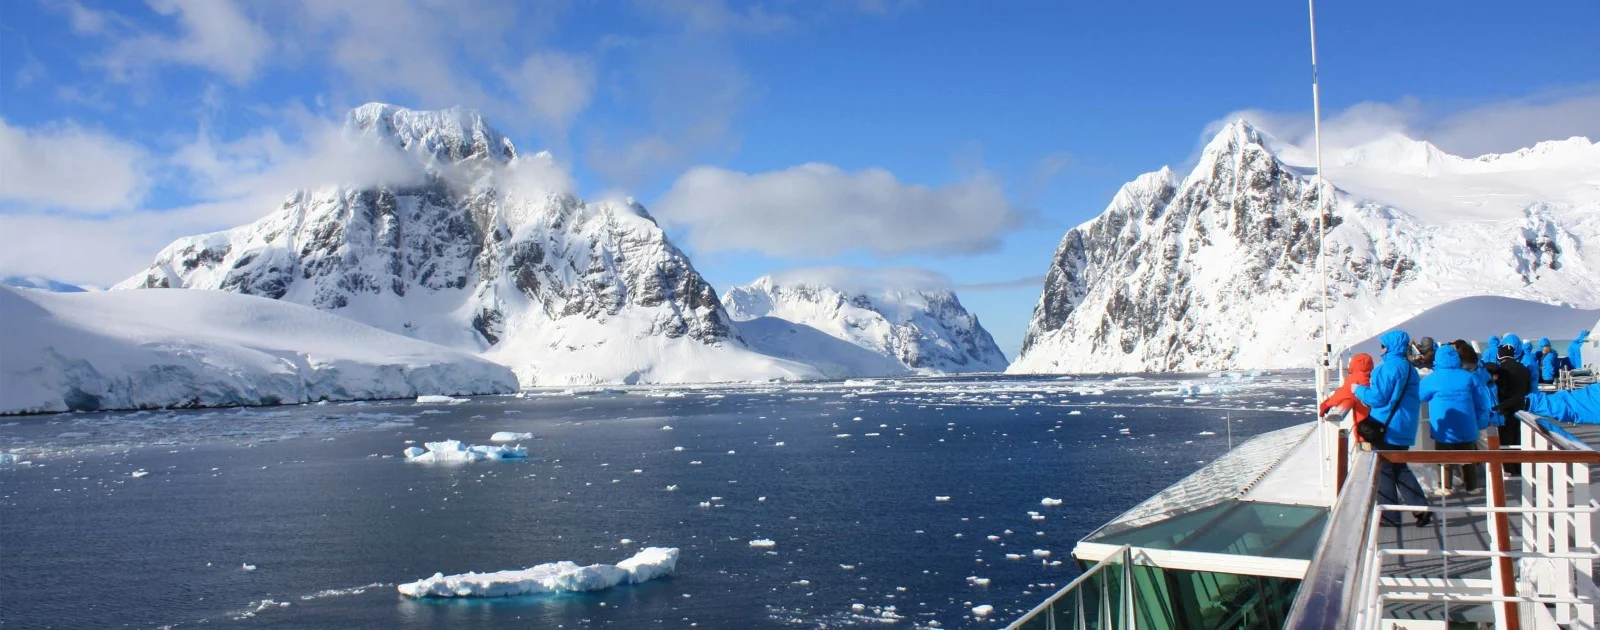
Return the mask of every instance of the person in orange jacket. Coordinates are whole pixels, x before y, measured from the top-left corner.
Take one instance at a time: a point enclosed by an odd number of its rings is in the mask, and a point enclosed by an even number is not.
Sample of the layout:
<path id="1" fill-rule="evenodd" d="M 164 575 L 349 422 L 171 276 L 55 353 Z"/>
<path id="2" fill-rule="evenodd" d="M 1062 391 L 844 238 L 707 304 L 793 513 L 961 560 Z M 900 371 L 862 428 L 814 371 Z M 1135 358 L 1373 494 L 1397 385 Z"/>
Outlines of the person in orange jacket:
<path id="1" fill-rule="evenodd" d="M 1353 423 L 1358 423 L 1370 417 L 1370 408 L 1357 399 L 1353 392 L 1353 387 L 1357 385 L 1370 386 L 1371 373 L 1374 368 L 1374 358 L 1365 352 L 1354 355 L 1349 364 L 1347 377 L 1340 387 L 1319 405 L 1319 415 L 1326 415 L 1332 411 L 1338 413 L 1348 410 L 1352 412 Z M 1361 441 L 1360 435 L 1355 435 L 1356 440 Z"/>

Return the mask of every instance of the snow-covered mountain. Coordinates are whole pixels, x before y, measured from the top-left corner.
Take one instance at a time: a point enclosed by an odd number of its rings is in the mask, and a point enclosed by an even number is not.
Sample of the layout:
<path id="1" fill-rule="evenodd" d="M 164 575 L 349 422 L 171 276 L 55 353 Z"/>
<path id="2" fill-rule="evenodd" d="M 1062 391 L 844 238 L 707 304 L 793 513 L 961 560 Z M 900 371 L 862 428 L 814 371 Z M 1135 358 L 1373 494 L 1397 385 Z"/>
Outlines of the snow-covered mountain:
<path id="1" fill-rule="evenodd" d="M 624 382 L 713 381 L 815 377 L 811 368 L 750 352 L 738 338 L 717 295 L 641 206 L 630 199 L 587 202 L 565 191 L 550 175 L 556 171 L 549 154 L 519 155 L 512 143 L 471 110 L 415 111 L 374 102 L 349 112 L 344 129 L 348 141 L 379 147 L 400 166 L 374 184 L 329 186 L 290 193 L 280 207 L 255 223 L 230 230 L 180 239 L 163 250 L 149 269 L 116 286 L 120 289 L 165 287 L 232 291 L 304 304 L 400 334 L 476 353 L 513 368 L 524 385 Z"/>
<path id="2" fill-rule="evenodd" d="M 54 292 L 67 293 L 84 292 L 88 290 L 83 287 L 39 276 L 30 276 L 12 275 L 0 278 L 0 285 L 18 288 L 34 289 Z"/>
<path id="3" fill-rule="evenodd" d="M 1102 215 L 1067 232 L 1055 255 L 1014 372 L 1147 371 L 1309 367 L 1315 362 L 1323 324 L 1317 238 L 1317 202 L 1311 156 L 1240 121 L 1226 127 L 1208 144 L 1193 171 L 1181 178 L 1168 167 L 1125 184 Z M 1592 309 L 1600 306 L 1600 147 L 1583 138 L 1543 143 L 1524 150 L 1469 159 L 1451 155 L 1427 143 L 1392 135 L 1332 155 L 1327 170 L 1330 192 L 1326 209 L 1329 337 L 1335 348 L 1358 342 L 1440 304 L 1463 297 L 1491 295 Z"/>
<path id="4" fill-rule="evenodd" d="M 426 394 L 481 394 L 514 391 L 518 383 L 509 369 L 470 354 L 403 337 L 296 304 L 225 292 L 168 290 L 56 293 L 0 287 L 0 386 L 0 414 L 84 410 L 195 406 L 282 404 L 329 400 L 413 397 Z"/>
<path id="5" fill-rule="evenodd" d="M 814 365 L 825 374 L 834 377 L 1002 371 L 1009 362 L 985 329 L 961 304 L 954 292 L 940 283 L 902 273 L 861 270 L 809 270 L 759 278 L 751 284 L 728 290 L 723 301 L 750 345 L 762 352 Z"/>

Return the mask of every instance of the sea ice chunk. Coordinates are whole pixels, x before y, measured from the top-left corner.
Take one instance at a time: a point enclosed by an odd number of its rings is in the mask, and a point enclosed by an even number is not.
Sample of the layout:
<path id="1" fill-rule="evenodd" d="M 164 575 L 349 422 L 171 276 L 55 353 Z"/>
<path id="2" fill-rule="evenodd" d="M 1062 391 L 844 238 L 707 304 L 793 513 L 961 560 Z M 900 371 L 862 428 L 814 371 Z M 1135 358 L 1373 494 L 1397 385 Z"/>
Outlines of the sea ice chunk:
<path id="1" fill-rule="evenodd" d="M 444 395 L 419 395 L 415 402 L 419 404 L 457 404 L 469 402 L 469 399 L 463 398 L 456 398 Z"/>
<path id="2" fill-rule="evenodd" d="M 472 462 L 488 460 L 527 458 L 527 448 L 520 446 L 497 446 L 475 445 L 469 446 L 457 440 L 446 440 L 425 443 L 426 450 L 416 447 L 409 447 L 403 451 L 408 461 L 425 463 L 440 462 Z"/>
<path id="3" fill-rule="evenodd" d="M 992 613 L 994 609 L 993 605 L 983 604 L 985 605 L 974 606 L 971 610 L 974 615 L 980 617 L 985 617 Z"/>
<path id="4" fill-rule="evenodd" d="M 491 442 L 501 443 L 506 442 L 511 442 L 521 440 L 532 439 L 533 434 L 524 432 L 513 432 L 503 431 L 495 433 L 489 438 Z"/>
<path id="5" fill-rule="evenodd" d="M 449 576 L 438 573 L 427 579 L 398 585 L 397 590 L 403 595 L 414 598 L 431 597 L 497 597 L 558 592 L 573 592 L 602 590 L 621 584 L 636 584 L 672 574 L 680 551 L 676 548 L 649 547 L 615 565 L 603 564 L 581 566 L 569 561 L 541 564 L 527 569 L 480 573 L 474 572 Z"/>
<path id="6" fill-rule="evenodd" d="M 768 539 L 757 539 L 749 541 L 749 545 L 753 548 L 764 549 L 769 549 L 775 547 L 775 541 Z"/>
<path id="7" fill-rule="evenodd" d="M 1061 506 L 1065 500 L 1046 497 L 1041 500 L 1041 505 L 1048 507 Z"/>

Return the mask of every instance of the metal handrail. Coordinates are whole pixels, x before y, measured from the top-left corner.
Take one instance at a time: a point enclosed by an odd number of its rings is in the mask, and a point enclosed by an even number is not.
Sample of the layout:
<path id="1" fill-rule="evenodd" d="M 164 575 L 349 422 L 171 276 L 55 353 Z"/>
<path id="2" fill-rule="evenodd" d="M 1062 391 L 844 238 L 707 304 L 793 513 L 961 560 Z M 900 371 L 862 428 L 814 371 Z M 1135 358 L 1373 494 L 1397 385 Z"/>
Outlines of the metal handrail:
<path id="1" fill-rule="evenodd" d="M 1353 617 L 1351 606 L 1359 599 L 1357 592 L 1361 587 L 1358 577 L 1368 569 L 1363 546 L 1370 539 L 1376 505 L 1377 475 L 1382 461 L 1457 461 L 1464 463 L 1476 461 L 1550 460 L 1555 454 L 1548 451 L 1452 451 L 1448 452 L 1372 451 L 1354 451 L 1347 479 L 1354 483 L 1344 483 L 1329 516 L 1327 527 L 1283 627 L 1295 630 L 1318 630 L 1349 627 Z M 1590 462 L 1597 457 L 1596 451 L 1549 420 L 1524 411 L 1517 413 L 1517 420 L 1547 439 L 1555 452 L 1565 452 L 1560 459 L 1581 463 Z M 1403 508 L 1420 511 L 1487 513 L 1542 511 L 1558 512 L 1593 512 L 1592 506 L 1542 510 L 1538 508 Z M 1486 557 L 1516 557 L 1506 552 L 1485 552 Z"/>
<path id="2" fill-rule="evenodd" d="M 1527 411 L 1517 411 L 1516 416 L 1521 422 L 1540 432 L 1563 450 L 1584 451 L 1593 451 L 1592 447 L 1549 420 Z"/>
<path id="3" fill-rule="evenodd" d="M 1081 574 L 1033 609 L 1007 626 L 1005 630 L 1015 630 L 1038 615 L 1047 611 L 1060 599 L 1076 589 L 1082 584 L 1109 566 L 1114 558 L 1119 558 L 1125 567 L 1131 566 L 1132 562 L 1131 546 L 1123 544 L 1088 570 Z"/>
<path id="4" fill-rule="evenodd" d="M 1316 630 L 1348 627 L 1350 619 L 1348 605 L 1356 588 L 1362 560 L 1366 555 L 1359 552 L 1367 539 L 1371 513 L 1376 501 L 1378 458 L 1371 451 L 1357 451 L 1351 463 L 1349 477 L 1355 484 L 1347 483 L 1329 515 L 1329 524 L 1318 544 L 1319 552 L 1309 567 L 1306 577 L 1301 583 L 1284 628 L 1292 630 Z"/>

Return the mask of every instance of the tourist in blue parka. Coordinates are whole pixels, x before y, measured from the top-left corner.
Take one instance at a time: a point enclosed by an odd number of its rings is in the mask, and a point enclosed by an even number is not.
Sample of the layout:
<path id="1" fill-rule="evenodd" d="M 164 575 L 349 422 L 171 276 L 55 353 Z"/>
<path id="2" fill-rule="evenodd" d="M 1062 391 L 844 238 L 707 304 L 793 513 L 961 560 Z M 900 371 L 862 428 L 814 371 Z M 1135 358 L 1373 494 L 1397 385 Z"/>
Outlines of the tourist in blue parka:
<path id="1" fill-rule="evenodd" d="M 1541 380 L 1541 372 L 1536 347 L 1533 342 L 1523 342 L 1521 346 L 1522 353 L 1519 357 L 1519 361 L 1527 368 L 1530 374 L 1536 383 Z"/>
<path id="2" fill-rule="evenodd" d="M 1496 335 L 1492 335 L 1488 338 L 1487 345 L 1480 353 L 1483 364 L 1493 363 L 1497 363 L 1497 358 L 1499 347 L 1502 343 L 1500 337 Z"/>
<path id="3" fill-rule="evenodd" d="M 1419 393 L 1421 378 L 1416 369 L 1408 360 L 1407 351 L 1411 340 L 1407 332 L 1396 330 L 1382 334 L 1379 339 L 1383 349 L 1382 362 L 1372 371 L 1370 385 L 1353 387 L 1352 391 L 1359 400 L 1370 408 L 1370 420 L 1388 426 L 1383 441 L 1371 444 L 1375 450 L 1408 450 L 1415 443 L 1420 405 Z M 1378 485 L 1379 500 L 1390 504 L 1427 505 L 1415 475 L 1405 463 L 1384 462 Z M 1400 526 L 1400 516 L 1393 512 L 1384 512 L 1382 523 L 1387 526 Z M 1422 512 L 1415 514 L 1418 526 L 1424 526 L 1431 522 L 1431 513 Z"/>
<path id="4" fill-rule="evenodd" d="M 1549 393 L 1532 392 L 1528 395 L 1526 401 L 1528 411 L 1537 415 L 1561 421 L 1591 424 L 1600 424 L 1600 384 L 1592 384 L 1583 388 Z"/>
<path id="5" fill-rule="evenodd" d="M 1557 375 L 1557 356 L 1548 338 L 1541 338 L 1537 345 L 1537 357 L 1539 368 L 1539 378 L 1541 383 L 1553 383 Z"/>
<path id="6" fill-rule="evenodd" d="M 1422 380 L 1419 390 L 1419 401 L 1428 403 L 1428 412 L 1431 431 L 1437 450 L 1476 450 L 1480 433 L 1490 425 L 1495 403 L 1490 397 L 1485 383 L 1472 373 L 1464 369 L 1463 362 L 1456 345 L 1444 343 L 1436 352 L 1433 371 Z M 1481 486 L 1479 465 L 1466 465 L 1462 472 L 1466 492 L 1476 492 Z M 1448 470 L 1443 479 L 1443 487 L 1449 489 L 1453 470 Z"/>
<path id="7" fill-rule="evenodd" d="M 1572 364 L 1572 369 L 1579 370 L 1584 369 L 1584 365 L 1582 357 L 1582 349 L 1589 337 L 1590 331 L 1584 330 L 1569 344 L 1567 356 Z"/>

